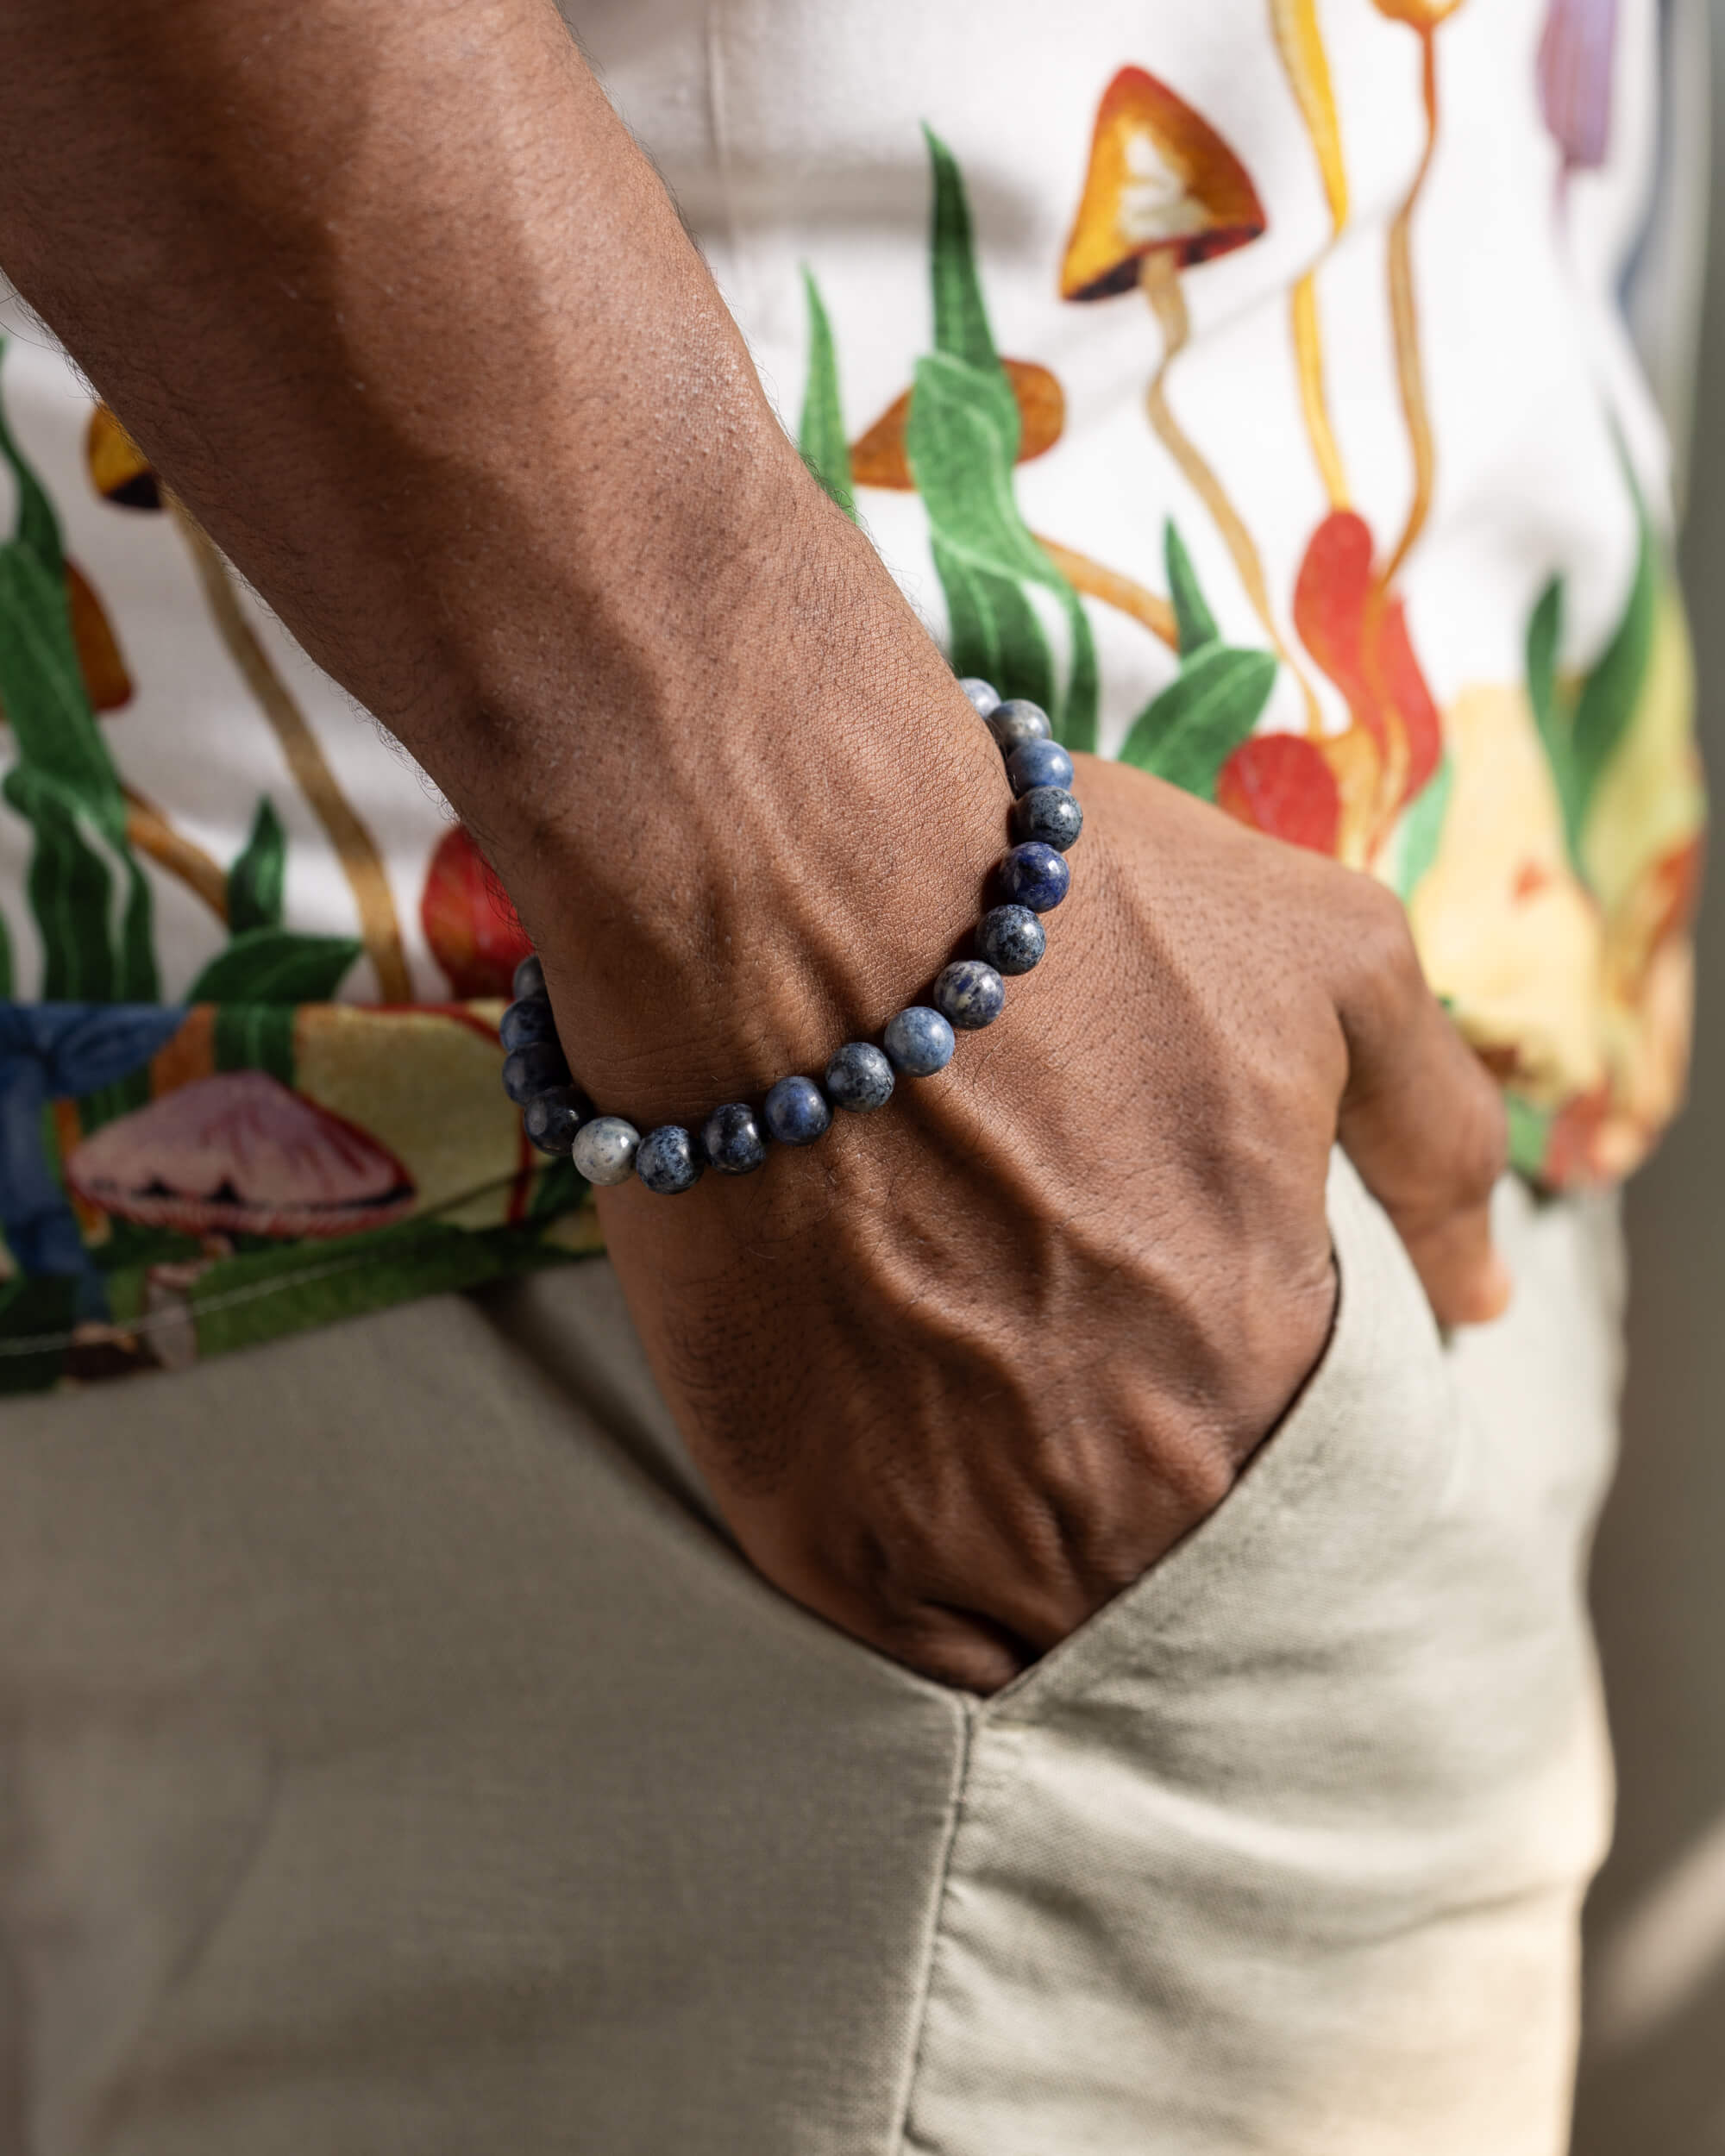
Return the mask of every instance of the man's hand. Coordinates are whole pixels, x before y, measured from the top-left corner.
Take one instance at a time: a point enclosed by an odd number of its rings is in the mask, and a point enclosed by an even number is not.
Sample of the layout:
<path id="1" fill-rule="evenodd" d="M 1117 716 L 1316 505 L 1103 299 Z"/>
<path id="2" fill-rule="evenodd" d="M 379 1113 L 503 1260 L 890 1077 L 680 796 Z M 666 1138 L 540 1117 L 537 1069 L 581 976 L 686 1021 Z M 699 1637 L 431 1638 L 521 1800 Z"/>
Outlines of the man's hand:
<path id="1" fill-rule="evenodd" d="M 920 990 L 979 912 L 1007 804 L 998 755 L 870 547 L 816 490 L 768 409 L 739 337 L 665 194 L 543 0 L 11 0 L 0 80 L 0 258 L 176 489 L 317 660 L 401 737 L 481 838 L 541 949 L 574 1069 L 600 1103 L 638 1121 L 689 1120 L 869 1033 Z M 600 1200 L 610 1244 L 671 1403 L 750 1555 L 784 1589 L 882 1650 L 952 1681 L 991 1688 L 1073 1627 L 1217 1503 L 1320 1354 L 1335 1294 L 1322 1198 L 1337 1131 L 1402 1230 L 1441 1319 L 1486 1318 L 1504 1299 L 1484 1207 L 1504 1150 L 1500 1105 L 1424 988 L 1399 911 L 1369 881 L 1276 845 L 1130 771 L 1086 766 L 1086 832 L 1047 958 L 949 1070 L 750 1181 L 663 1200 L 628 1187 Z"/>
<path id="2" fill-rule="evenodd" d="M 1001 1684 L 1131 1582 L 1215 1506 L 1312 1371 L 1330 1328 L 1336 1292 L 1324 1202 L 1327 1156 L 1337 1131 L 1400 1228 L 1440 1319 L 1455 1324 L 1496 1315 L 1508 1289 L 1489 1238 L 1487 1198 L 1505 1157 L 1499 1098 L 1424 986 L 1400 906 L 1375 883 L 1260 837 L 1132 769 L 1081 760 L 1086 829 L 1043 964 L 1010 987 L 1007 1012 L 934 1080 L 904 1081 L 880 1115 L 845 1118 L 819 1149 L 774 1155 L 768 1171 L 739 1186 L 710 1176 L 687 1198 L 666 1201 L 632 1186 L 599 1195 L 606 1237 L 663 1388 L 744 1549 L 769 1579 L 846 1630 L 926 1672 L 983 1691 Z M 953 724 L 979 728 L 952 694 Z"/>

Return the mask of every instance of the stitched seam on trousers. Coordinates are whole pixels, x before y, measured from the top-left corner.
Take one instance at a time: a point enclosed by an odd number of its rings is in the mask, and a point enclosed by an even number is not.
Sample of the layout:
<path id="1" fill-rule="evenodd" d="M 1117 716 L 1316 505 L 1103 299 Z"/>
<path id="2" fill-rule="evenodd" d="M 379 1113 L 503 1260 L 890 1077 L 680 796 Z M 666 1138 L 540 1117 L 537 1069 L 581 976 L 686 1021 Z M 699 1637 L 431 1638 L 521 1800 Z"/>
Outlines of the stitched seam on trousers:
<path id="1" fill-rule="evenodd" d="M 923 1946 L 921 1971 L 913 2016 L 913 2033 L 904 2082 L 894 2108 L 888 2147 L 891 2156 L 905 2156 L 910 2111 L 922 2068 L 935 1965 L 940 1943 L 957 1840 L 963 1821 L 973 1755 L 977 1718 L 975 1702 L 962 1699 L 963 1718 L 960 1743 L 951 1788 L 948 1820 L 934 1891 L 930 1897 L 930 1916 Z"/>

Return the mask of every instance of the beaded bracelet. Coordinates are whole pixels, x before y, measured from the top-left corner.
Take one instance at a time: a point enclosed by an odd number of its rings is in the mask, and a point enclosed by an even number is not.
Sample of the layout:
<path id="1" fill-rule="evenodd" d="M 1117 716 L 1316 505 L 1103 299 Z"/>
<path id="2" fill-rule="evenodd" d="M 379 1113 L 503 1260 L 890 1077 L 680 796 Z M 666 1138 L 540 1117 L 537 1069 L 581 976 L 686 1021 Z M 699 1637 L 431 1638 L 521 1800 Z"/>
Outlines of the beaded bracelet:
<path id="1" fill-rule="evenodd" d="M 717 1106 L 697 1133 L 678 1125 L 660 1125 L 644 1136 L 621 1116 L 599 1113 L 574 1085 L 558 1037 L 539 958 L 531 954 L 516 968 L 512 1000 L 500 1021 L 504 1090 L 522 1109 L 525 1135 L 543 1153 L 568 1156 L 589 1183 L 614 1187 L 635 1175 L 655 1194 L 674 1194 L 692 1188 L 707 1166 L 732 1176 L 750 1173 L 764 1164 L 768 1145 L 807 1146 L 828 1131 L 835 1107 L 857 1113 L 877 1110 L 891 1097 L 898 1076 L 931 1076 L 952 1060 L 957 1031 L 979 1030 L 993 1023 L 1005 1006 L 1005 979 L 1031 971 L 1044 953 L 1046 935 L 1039 917 L 1061 904 L 1070 885 L 1065 855 L 1081 835 L 1082 812 L 1070 789 L 1075 769 L 1070 755 L 1053 740 L 1047 714 L 1027 699 L 1002 700 L 988 683 L 969 677 L 959 683 L 1000 749 L 1014 797 L 1010 819 L 1014 841 L 995 871 L 1003 901 L 985 912 L 974 932 L 977 956 L 949 963 L 933 982 L 930 1005 L 910 1005 L 887 1022 L 880 1044 L 854 1040 L 837 1050 L 818 1082 L 800 1074 L 781 1078 L 766 1094 L 760 1113 L 743 1101 Z"/>

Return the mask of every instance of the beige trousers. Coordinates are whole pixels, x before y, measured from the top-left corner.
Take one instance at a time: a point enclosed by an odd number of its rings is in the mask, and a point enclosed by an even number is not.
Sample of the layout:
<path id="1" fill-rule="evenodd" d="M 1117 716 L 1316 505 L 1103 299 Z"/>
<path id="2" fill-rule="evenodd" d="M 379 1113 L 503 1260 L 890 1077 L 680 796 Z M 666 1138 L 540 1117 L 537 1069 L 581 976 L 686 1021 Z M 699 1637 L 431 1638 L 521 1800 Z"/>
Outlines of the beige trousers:
<path id="1" fill-rule="evenodd" d="M 612 1275 L 602 1262 L 482 1296 L 412 1306 L 173 1376 L 0 1408 L 0 2149 L 31 2156 L 1559 2156 L 1575 2037 L 1577 1905 L 1607 1834 L 1609 1774 L 1580 1576 L 1611 1449 L 1619 1286 L 1612 1208 L 1499 1194 L 1520 1294 L 1505 1322 L 1444 1347 L 1388 1224 L 1343 1167 L 1331 1194 L 1343 1288 L 1338 1329 L 1315 1381 L 1214 1520 L 1011 1689 L 984 1703 L 931 1686 L 812 1621 L 755 1579 L 712 1521 L 644 1372 Z"/>

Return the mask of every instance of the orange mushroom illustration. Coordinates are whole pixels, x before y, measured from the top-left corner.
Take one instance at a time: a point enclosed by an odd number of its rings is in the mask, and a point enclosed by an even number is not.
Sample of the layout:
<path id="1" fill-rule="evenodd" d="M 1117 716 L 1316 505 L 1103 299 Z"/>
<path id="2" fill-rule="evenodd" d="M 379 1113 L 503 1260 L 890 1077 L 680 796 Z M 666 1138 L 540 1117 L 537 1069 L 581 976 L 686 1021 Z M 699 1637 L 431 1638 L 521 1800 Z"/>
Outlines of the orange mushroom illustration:
<path id="1" fill-rule="evenodd" d="M 412 1209 L 415 1188 L 404 1166 L 367 1132 L 318 1106 L 260 1070 L 236 1070 L 191 1081 L 99 1128 L 74 1149 L 64 1165 L 66 1186 L 86 1203 L 119 1219 L 191 1235 L 227 1237 L 241 1232 L 274 1238 L 336 1238 L 386 1225 Z"/>
<path id="2" fill-rule="evenodd" d="M 93 411 L 85 434 L 85 462 L 93 487 L 104 498 L 122 507 L 154 512 L 163 507 L 161 490 L 154 470 L 110 409 L 99 402 Z"/>
<path id="3" fill-rule="evenodd" d="M 1176 418 L 1165 393 L 1170 370 L 1189 340 L 1190 323 L 1180 277 L 1183 271 L 1251 244 L 1266 230 L 1266 215 L 1245 166 L 1216 130 L 1170 87 L 1140 67 L 1126 66 L 1114 75 L 1098 106 L 1085 185 L 1065 252 L 1060 279 L 1062 298 L 1086 304 L 1139 289 L 1154 313 L 1163 333 L 1163 354 L 1146 396 L 1147 412 L 1157 435 L 1208 510 L 1227 544 L 1243 586 L 1279 656 L 1297 674 L 1276 627 L 1258 550 L 1214 470 Z M 1314 727 L 1320 722 L 1316 701 L 1306 687 Z"/>
<path id="4" fill-rule="evenodd" d="M 1065 397 L 1060 382 L 1050 369 L 1036 362 L 1002 357 L 1000 362 L 1013 393 L 1020 420 L 1019 444 L 1014 461 L 1019 465 L 1044 454 L 1059 441 L 1064 426 Z M 899 491 L 913 491 L 915 484 L 905 448 L 912 393 L 908 386 L 850 448 L 851 475 L 855 484 Z"/>

